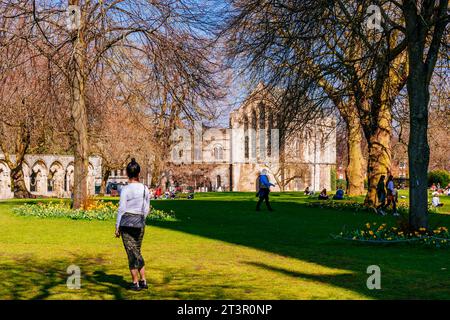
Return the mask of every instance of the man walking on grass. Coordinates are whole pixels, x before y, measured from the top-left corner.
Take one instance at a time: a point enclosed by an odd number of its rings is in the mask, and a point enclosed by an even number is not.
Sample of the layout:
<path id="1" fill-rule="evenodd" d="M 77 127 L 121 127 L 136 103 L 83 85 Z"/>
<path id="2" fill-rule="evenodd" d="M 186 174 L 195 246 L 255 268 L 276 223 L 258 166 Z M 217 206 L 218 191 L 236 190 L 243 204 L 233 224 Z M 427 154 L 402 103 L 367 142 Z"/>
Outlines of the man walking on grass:
<path id="1" fill-rule="evenodd" d="M 256 208 L 256 211 L 260 211 L 260 207 L 262 202 L 265 201 L 267 207 L 269 211 L 273 211 L 270 204 L 269 199 L 270 187 L 275 185 L 271 183 L 270 182 L 267 176 L 267 170 L 263 169 L 257 180 L 257 191 L 258 189 L 257 195 L 259 198 Z"/>

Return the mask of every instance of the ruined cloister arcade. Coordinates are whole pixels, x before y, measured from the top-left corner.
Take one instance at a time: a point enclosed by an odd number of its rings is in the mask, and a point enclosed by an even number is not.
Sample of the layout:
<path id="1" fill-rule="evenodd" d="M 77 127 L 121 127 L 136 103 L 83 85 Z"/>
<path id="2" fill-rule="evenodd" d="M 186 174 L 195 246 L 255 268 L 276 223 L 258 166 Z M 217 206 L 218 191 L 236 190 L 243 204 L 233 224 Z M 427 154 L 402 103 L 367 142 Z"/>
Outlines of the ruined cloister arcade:
<path id="1" fill-rule="evenodd" d="M 64 198 L 70 197 L 73 185 L 74 177 L 74 165 L 72 156 L 47 155 L 26 155 L 22 168 L 25 184 L 29 192 L 36 196 Z M 0 153 L 0 199 L 7 199 L 13 197 L 11 177 L 11 171 L 6 162 L 3 155 Z M 101 160 L 96 157 L 91 157 L 89 162 L 88 185 L 89 194 L 95 194 L 95 186 L 99 183 L 101 175 Z M 16 160 L 13 157 L 12 161 Z"/>

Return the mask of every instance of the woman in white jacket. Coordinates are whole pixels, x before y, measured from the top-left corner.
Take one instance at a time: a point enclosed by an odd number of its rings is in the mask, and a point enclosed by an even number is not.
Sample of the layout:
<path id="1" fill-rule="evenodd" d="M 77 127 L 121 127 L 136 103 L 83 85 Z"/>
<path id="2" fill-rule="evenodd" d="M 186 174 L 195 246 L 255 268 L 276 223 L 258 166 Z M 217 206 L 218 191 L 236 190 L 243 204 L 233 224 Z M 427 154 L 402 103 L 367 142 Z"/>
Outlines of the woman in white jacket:
<path id="1" fill-rule="evenodd" d="M 145 276 L 145 263 L 141 253 L 141 246 L 145 231 L 145 221 L 149 212 L 150 204 L 150 194 L 148 188 L 143 184 L 139 182 L 140 166 L 133 157 L 126 169 L 129 180 L 129 184 L 121 189 L 120 199 L 116 223 L 115 236 L 122 237 L 123 243 L 128 257 L 129 267 L 132 278 L 132 283 L 129 289 L 137 291 L 148 288 Z"/>

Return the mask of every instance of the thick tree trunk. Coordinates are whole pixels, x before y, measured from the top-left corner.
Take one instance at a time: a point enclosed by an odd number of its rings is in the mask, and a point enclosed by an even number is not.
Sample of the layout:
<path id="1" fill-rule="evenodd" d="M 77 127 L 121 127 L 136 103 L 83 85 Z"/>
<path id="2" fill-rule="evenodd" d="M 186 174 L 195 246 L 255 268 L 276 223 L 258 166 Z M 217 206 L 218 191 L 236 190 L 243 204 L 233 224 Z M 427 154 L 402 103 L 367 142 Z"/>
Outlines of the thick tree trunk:
<path id="1" fill-rule="evenodd" d="M 103 196 L 105 195 L 107 190 L 106 191 L 107 182 L 110 176 L 111 172 L 111 170 L 104 170 L 103 175 L 102 173 L 102 178 L 100 190 L 100 195 Z"/>
<path id="2" fill-rule="evenodd" d="M 347 195 L 352 196 L 362 195 L 364 192 L 364 161 L 361 144 L 363 138 L 359 119 L 358 115 L 355 113 L 344 118 L 347 126 L 348 140 L 347 144 L 348 148 L 348 165 L 346 170 L 347 186 Z"/>
<path id="3" fill-rule="evenodd" d="M 14 197 L 19 199 L 28 198 L 32 198 L 33 196 L 28 190 L 25 183 L 24 176 L 22 169 L 22 165 L 20 164 L 21 165 L 12 169 L 11 170 L 11 180 L 13 188 L 14 196 Z"/>
<path id="4" fill-rule="evenodd" d="M 409 221 L 411 226 L 416 229 L 421 227 L 428 228 L 428 204 L 427 181 L 427 174 L 430 155 L 430 151 L 427 137 L 428 125 L 428 115 L 429 89 L 425 79 L 424 73 L 420 74 L 412 72 L 408 82 L 408 87 L 410 111 L 410 130 L 408 150 L 409 161 L 410 191 L 409 203 L 410 209 Z"/>
<path id="5" fill-rule="evenodd" d="M 88 123 L 86 105 L 86 74 L 85 70 L 86 54 L 86 45 L 84 41 L 82 30 L 78 30 L 77 35 L 74 39 L 73 44 L 74 55 L 71 68 L 72 73 L 71 84 L 71 98 L 72 116 L 74 128 L 74 139 L 75 143 L 74 154 L 74 188 L 73 186 L 74 200 L 73 207 L 76 209 L 82 208 L 87 203 L 88 197 L 88 168 L 89 162 Z"/>
<path id="6" fill-rule="evenodd" d="M 376 187 L 381 175 L 387 176 L 390 172 L 391 160 L 391 151 L 390 144 L 392 127 L 391 126 L 391 113 L 390 108 L 385 104 L 380 111 L 378 125 L 373 134 L 368 138 L 368 143 L 369 154 L 367 168 L 368 166 L 368 190 L 365 201 L 365 204 L 369 206 L 373 206 L 377 204 Z"/>

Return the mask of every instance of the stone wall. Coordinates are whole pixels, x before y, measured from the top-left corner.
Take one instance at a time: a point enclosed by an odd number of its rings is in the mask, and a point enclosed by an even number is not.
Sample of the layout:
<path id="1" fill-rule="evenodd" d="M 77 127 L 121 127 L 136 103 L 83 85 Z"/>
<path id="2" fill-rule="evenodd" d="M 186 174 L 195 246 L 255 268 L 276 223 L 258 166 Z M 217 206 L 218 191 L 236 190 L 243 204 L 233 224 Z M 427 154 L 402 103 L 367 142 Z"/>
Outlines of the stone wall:
<path id="1" fill-rule="evenodd" d="M 24 179 L 28 190 L 33 194 L 37 196 L 65 198 L 70 197 L 73 184 L 73 175 L 74 169 L 72 156 L 58 155 L 26 155 L 23 167 Z M 4 160 L 4 156 L 0 153 L 0 199 L 5 199 L 12 198 L 10 172 L 9 168 Z M 91 195 L 95 194 L 95 186 L 100 184 L 101 180 L 101 159 L 97 157 L 90 157 L 89 164 L 88 190 Z M 10 160 L 15 161 L 14 157 Z"/>

